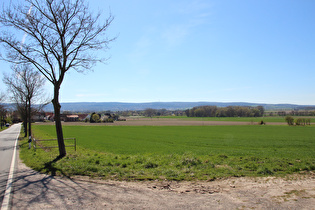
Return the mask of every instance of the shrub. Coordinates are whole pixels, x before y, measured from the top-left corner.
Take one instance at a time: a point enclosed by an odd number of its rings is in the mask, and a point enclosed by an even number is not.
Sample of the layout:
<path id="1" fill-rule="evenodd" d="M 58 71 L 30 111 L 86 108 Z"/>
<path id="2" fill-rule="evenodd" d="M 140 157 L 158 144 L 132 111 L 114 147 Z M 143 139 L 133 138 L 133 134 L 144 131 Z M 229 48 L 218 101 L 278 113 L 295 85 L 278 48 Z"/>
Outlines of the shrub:
<path id="1" fill-rule="evenodd" d="M 113 123 L 114 121 L 114 119 L 108 118 L 103 121 L 105 123 Z"/>
<path id="2" fill-rule="evenodd" d="M 310 126 L 310 119 L 302 118 L 298 118 L 298 120 L 297 118 L 295 122 L 297 126 L 298 125 L 304 125 L 302 126 L 309 124 Z"/>
<path id="3" fill-rule="evenodd" d="M 289 126 L 294 125 L 294 118 L 291 116 L 286 116 L 285 120 L 288 124 Z"/>

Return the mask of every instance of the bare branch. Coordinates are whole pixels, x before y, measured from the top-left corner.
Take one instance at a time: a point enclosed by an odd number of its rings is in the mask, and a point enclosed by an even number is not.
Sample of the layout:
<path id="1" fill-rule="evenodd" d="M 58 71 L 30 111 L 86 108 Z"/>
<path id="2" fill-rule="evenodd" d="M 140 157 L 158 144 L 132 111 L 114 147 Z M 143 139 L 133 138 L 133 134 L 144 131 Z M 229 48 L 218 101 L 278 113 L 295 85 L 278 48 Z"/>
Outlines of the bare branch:
<path id="1" fill-rule="evenodd" d="M 65 73 L 71 69 L 81 72 L 91 69 L 95 63 L 105 60 L 92 52 L 99 50 L 107 50 L 109 43 L 116 38 L 111 39 L 107 38 L 107 30 L 111 24 L 114 18 L 110 13 L 103 24 L 99 24 L 101 17 L 100 13 L 95 16 L 90 12 L 88 7 L 83 0 L 25 0 L 26 5 L 20 5 L 5 9 L 0 13 L 0 25 L 1 29 L 10 29 L 10 31 L 2 31 L 0 38 L 0 42 L 7 50 L 7 55 L 0 58 L 15 64 L 23 64 L 30 63 L 50 82 L 54 85 L 54 99 L 52 100 L 55 111 L 56 130 L 57 132 L 60 156 L 64 156 L 65 152 L 60 115 L 59 90 L 65 76 Z M 27 34 L 27 39 L 25 43 L 19 43 L 12 30 Z"/>
<path id="2" fill-rule="evenodd" d="M 64 77 L 63 74 L 67 71 L 72 68 L 78 71 L 84 71 L 90 69 L 96 62 L 100 62 L 105 59 L 91 54 L 94 50 L 108 49 L 108 44 L 115 39 L 106 39 L 106 33 L 108 28 L 114 19 L 111 13 L 102 25 L 98 25 L 101 15 L 94 16 L 89 12 L 87 7 L 82 0 L 25 0 L 32 8 L 31 15 L 26 6 L 16 6 L 12 9 L 4 10 L 0 17 L 0 22 L 3 26 L 15 29 L 27 34 L 28 38 L 26 43 L 23 43 L 23 48 L 20 47 L 20 42 L 17 41 L 11 33 L 3 34 L 0 38 L 0 42 L 9 49 L 10 53 L 2 59 L 15 63 L 32 63 L 50 82 L 54 84 Z"/>

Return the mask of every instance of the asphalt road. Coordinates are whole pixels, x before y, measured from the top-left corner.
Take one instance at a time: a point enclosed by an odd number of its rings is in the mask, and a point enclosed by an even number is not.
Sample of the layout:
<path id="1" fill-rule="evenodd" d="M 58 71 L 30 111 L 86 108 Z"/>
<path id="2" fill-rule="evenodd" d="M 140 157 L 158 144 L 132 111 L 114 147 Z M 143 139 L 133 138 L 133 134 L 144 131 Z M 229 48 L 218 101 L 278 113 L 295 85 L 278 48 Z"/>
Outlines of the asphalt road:
<path id="1" fill-rule="evenodd" d="M 14 124 L 9 128 L 1 132 L 0 133 L 0 204 L 2 204 L 7 184 L 7 182 L 10 170 L 11 163 L 12 161 L 15 144 L 15 142 L 20 132 L 21 126 L 20 124 Z"/>

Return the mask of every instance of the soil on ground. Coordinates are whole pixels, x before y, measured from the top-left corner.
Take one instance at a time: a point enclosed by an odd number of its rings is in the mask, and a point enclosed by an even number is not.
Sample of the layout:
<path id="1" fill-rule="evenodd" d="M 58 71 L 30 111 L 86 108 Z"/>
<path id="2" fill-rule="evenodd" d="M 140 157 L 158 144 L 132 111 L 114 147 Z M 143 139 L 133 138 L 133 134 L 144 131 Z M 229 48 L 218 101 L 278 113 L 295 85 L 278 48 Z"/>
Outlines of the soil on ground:
<path id="1" fill-rule="evenodd" d="M 71 179 L 64 177 L 55 177 L 45 174 L 41 174 L 27 167 L 20 160 L 15 174 L 14 191 L 12 202 L 12 209 L 315 209 L 315 174 L 297 175 L 285 178 L 266 177 L 264 178 L 231 178 L 204 182 L 206 181 L 177 182 L 171 181 L 152 181 L 130 182 L 93 179 L 89 177 L 74 177 Z"/>

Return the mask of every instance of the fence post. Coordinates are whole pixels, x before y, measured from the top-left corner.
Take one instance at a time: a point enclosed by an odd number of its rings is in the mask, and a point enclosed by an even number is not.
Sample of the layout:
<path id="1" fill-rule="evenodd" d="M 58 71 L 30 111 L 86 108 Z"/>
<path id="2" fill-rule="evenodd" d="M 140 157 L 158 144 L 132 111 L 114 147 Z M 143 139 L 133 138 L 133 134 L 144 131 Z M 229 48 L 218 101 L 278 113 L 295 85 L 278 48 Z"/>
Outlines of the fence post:
<path id="1" fill-rule="evenodd" d="M 36 139 L 34 137 L 34 141 L 33 139 L 34 143 L 34 146 L 36 152 Z"/>
<path id="2" fill-rule="evenodd" d="M 74 138 L 75 150 L 76 152 L 76 138 Z"/>
<path id="3" fill-rule="evenodd" d="M 29 137 L 29 141 L 28 139 L 29 147 L 28 149 L 32 149 L 31 148 L 32 137 L 30 135 Z"/>

